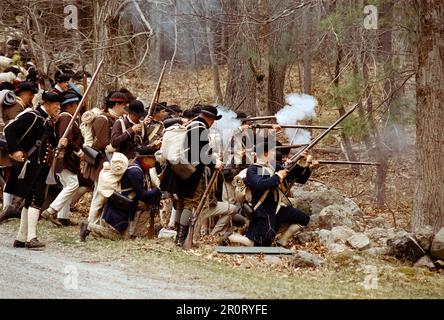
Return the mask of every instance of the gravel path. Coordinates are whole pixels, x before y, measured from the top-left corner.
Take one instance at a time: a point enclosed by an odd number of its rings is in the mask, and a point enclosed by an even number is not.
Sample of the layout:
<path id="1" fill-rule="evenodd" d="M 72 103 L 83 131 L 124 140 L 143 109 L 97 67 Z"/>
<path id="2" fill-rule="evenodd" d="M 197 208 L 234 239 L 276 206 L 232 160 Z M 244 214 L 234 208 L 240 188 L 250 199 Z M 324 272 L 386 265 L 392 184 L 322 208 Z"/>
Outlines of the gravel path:
<path id="1" fill-rule="evenodd" d="M 138 299 L 197 299 L 240 298 L 237 295 L 194 283 L 183 283 L 178 276 L 165 277 L 159 268 L 158 274 L 143 275 L 130 273 L 108 263 L 90 263 L 54 252 L 49 247 L 42 251 L 34 251 L 23 249 L 12 248 L 13 236 L 10 232 L 4 232 L 4 226 L 0 226 L 0 298 L 33 298 L 56 299 L 93 299 L 97 298 Z"/>

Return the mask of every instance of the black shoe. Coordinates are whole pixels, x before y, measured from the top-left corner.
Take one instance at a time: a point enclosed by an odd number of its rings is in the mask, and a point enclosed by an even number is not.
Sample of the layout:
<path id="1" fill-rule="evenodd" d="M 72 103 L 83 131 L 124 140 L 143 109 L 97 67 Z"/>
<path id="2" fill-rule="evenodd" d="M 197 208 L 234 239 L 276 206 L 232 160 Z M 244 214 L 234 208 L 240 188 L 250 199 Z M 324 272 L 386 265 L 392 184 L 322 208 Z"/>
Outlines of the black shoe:
<path id="1" fill-rule="evenodd" d="M 29 242 L 26 242 L 25 247 L 28 249 L 32 249 L 30 250 L 36 249 L 40 249 L 46 246 L 45 245 L 45 244 L 41 242 L 36 238 L 32 238 Z"/>
<path id="2" fill-rule="evenodd" d="M 5 221 L 9 219 L 16 218 L 20 219 L 21 215 L 21 211 L 19 210 L 14 206 L 8 205 L 0 214 L 0 224 Z"/>
<path id="3" fill-rule="evenodd" d="M 88 223 L 86 222 L 81 222 L 80 225 L 80 238 L 82 242 L 84 242 L 86 241 L 86 237 L 89 235 L 90 231 L 88 229 Z"/>
<path id="4" fill-rule="evenodd" d="M 26 246 L 25 242 L 20 242 L 22 241 L 15 240 L 13 244 L 13 247 L 16 248 L 25 248 L 25 244 Z"/>
<path id="5" fill-rule="evenodd" d="M 178 246 L 182 247 L 184 242 L 185 242 L 186 238 L 188 234 L 189 226 L 185 226 L 181 225 L 180 224 L 179 229 L 176 244 Z"/>
<path id="6" fill-rule="evenodd" d="M 59 218 L 57 219 L 59 223 L 63 226 L 71 226 L 75 225 L 70 221 L 70 219 L 63 218 Z"/>

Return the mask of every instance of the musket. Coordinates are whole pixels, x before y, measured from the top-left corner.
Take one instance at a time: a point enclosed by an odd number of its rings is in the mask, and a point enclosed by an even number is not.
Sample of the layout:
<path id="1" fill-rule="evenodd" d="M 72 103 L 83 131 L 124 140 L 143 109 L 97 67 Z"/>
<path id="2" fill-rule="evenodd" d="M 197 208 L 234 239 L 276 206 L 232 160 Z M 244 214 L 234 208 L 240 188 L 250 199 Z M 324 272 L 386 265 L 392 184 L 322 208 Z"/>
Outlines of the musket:
<path id="1" fill-rule="evenodd" d="M 337 160 L 318 160 L 316 161 L 320 164 L 337 164 L 342 165 L 340 164 L 349 165 L 365 165 L 378 166 L 381 164 L 377 162 L 365 162 L 355 161 Z"/>
<path id="2" fill-rule="evenodd" d="M 252 124 L 254 125 L 250 125 L 254 128 L 272 128 L 277 125 L 282 128 L 292 128 L 311 129 L 327 129 L 330 127 L 328 126 L 306 125 L 292 124 L 278 125 L 280 124 Z M 335 130 L 342 129 L 342 127 L 336 127 L 332 129 Z"/>
<path id="3" fill-rule="evenodd" d="M 343 115 L 331 125 L 322 133 L 318 136 L 308 145 L 293 156 L 288 160 L 290 160 L 290 164 L 286 166 L 287 171 L 288 170 L 292 170 L 296 165 L 298 161 L 302 156 L 302 155 L 306 150 L 310 150 L 334 128 L 347 117 L 356 109 L 357 105 L 356 103 L 348 112 L 347 112 Z"/>
<path id="4" fill-rule="evenodd" d="M 210 179 L 203 195 L 199 203 L 197 208 L 190 219 L 190 224 L 188 234 L 183 244 L 183 250 L 187 250 L 191 249 L 193 241 L 194 231 L 194 227 L 197 220 L 202 211 L 215 182 L 217 181 L 217 177 L 220 172 L 220 169 L 215 169 Z"/>
<path id="5" fill-rule="evenodd" d="M 274 116 L 260 116 L 256 117 L 250 117 L 237 119 L 243 122 L 249 122 L 265 120 L 269 120 L 276 119 L 276 117 Z"/>
<path id="6" fill-rule="evenodd" d="M 239 106 L 243 106 L 242 105 L 246 99 L 247 97 L 245 96 L 240 102 L 233 110 L 235 112 L 241 107 Z"/>
<path id="7" fill-rule="evenodd" d="M 83 106 L 90 91 L 97 77 L 99 72 L 103 65 L 105 59 L 102 59 L 99 63 L 97 67 L 89 85 L 86 89 L 70 121 L 61 138 L 61 139 L 66 138 L 74 123 L 80 111 Z M 54 159 L 52 164 L 51 169 L 47 177 L 46 182 L 48 185 L 52 185 L 57 184 L 55 177 L 55 167 L 56 161 L 61 151 L 61 146 L 59 143 L 54 152 Z"/>
<path id="8" fill-rule="evenodd" d="M 277 150 L 282 149 L 287 149 L 298 148 L 306 146 L 308 146 L 308 144 L 290 144 L 292 145 L 288 145 L 276 146 L 276 148 Z"/>
<path id="9" fill-rule="evenodd" d="M 168 61 L 166 59 L 165 61 L 159 77 L 150 105 L 148 111 L 146 118 L 145 116 L 145 120 L 147 120 L 153 114 L 155 105 L 157 100 L 158 100 L 160 95 L 160 91 L 161 85 L 165 71 L 166 66 Z M 151 120 L 150 125 L 152 122 Z"/>

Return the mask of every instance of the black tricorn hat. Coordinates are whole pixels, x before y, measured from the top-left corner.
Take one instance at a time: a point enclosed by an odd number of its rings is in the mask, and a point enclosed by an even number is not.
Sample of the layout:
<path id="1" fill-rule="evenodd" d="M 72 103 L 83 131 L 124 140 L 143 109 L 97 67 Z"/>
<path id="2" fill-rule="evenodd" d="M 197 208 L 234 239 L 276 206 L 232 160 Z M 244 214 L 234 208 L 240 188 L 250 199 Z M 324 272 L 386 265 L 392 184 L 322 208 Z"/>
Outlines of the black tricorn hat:
<path id="1" fill-rule="evenodd" d="M 55 76 L 55 80 L 57 83 L 68 82 L 69 82 L 72 76 L 72 75 L 65 73 L 60 73 Z"/>
<path id="2" fill-rule="evenodd" d="M 218 115 L 218 112 L 217 108 L 211 105 L 205 105 L 201 107 L 201 113 L 211 117 L 215 119 L 216 120 L 218 120 L 222 118 L 222 115 Z"/>
<path id="3" fill-rule="evenodd" d="M 44 92 L 42 95 L 42 100 L 46 102 L 61 102 L 62 100 L 62 96 L 56 93 L 52 92 Z"/>
<path id="4" fill-rule="evenodd" d="M 138 158 L 143 157 L 155 157 L 155 152 L 158 150 L 152 147 L 146 146 L 144 146 L 139 149 L 138 150 L 138 154 L 137 156 Z"/>
<path id="5" fill-rule="evenodd" d="M 130 113 L 137 115 L 135 116 L 143 117 L 147 115 L 147 111 L 145 108 L 143 103 L 139 100 L 134 100 L 130 102 L 128 107 L 125 107 L 125 110 Z"/>
<path id="6" fill-rule="evenodd" d="M 26 82 L 21 82 L 18 86 L 15 91 L 15 94 L 17 94 L 21 92 L 28 91 L 34 93 L 34 94 L 38 93 L 38 90 L 34 84 L 35 83 L 24 81 Z"/>

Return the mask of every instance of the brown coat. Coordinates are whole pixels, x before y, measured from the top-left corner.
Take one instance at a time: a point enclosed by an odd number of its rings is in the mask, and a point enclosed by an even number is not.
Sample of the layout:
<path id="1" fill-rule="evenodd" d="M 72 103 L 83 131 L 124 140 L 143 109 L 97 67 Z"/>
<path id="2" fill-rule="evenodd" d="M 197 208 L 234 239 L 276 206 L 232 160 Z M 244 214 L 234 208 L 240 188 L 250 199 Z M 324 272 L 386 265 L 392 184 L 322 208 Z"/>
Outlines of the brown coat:
<path id="1" fill-rule="evenodd" d="M 68 140 L 68 144 L 64 151 L 63 164 L 63 168 L 68 170 L 76 174 L 80 172 L 80 158 L 75 154 L 80 151 L 83 144 L 83 138 L 80 130 L 77 121 L 74 122 L 66 137 Z M 72 115 L 66 112 L 62 112 L 59 117 L 56 124 L 56 133 L 59 140 L 62 137 L 68 125 L 72 118 Z"/>
<path id="2" fill-rule="evenodd" d="M 20 98 L 21 97 L 17 97 L 17 101 L 13 106 L 9 107 L 3 107 L 3 120 L 5 124 L 14 119 L 20 113 L 25 110 L 27 106 L 25 104 Z"/>
<path id="3" fill-rule="evenodd" d="M 115 122 L 112 129 L 111 138 L 111 143 L 113 148 L 122 153 L 129 159 L 135 158 L 137 149 L 142 146 L 148 145 L 148 136 L 146 133 L 147 130 L 145 125 L 143 124 L 142 132 L 136 135 L 132 129 L 133 124 L 129 120 L 127 116 Z M 123 120 L 126 131 L 123 131 L 122 120 Z"/>
<path id="4" fill-rule="evenodd" d="M 93 181 L 97 181 L 100 172 L 103 167 L 103 163 L 106 161 L 105 152 L 106 147 L 111 143 L 111 129 L 116 121 L 117 119 L 107 112 L 104 114 L 99 116 L 94 119 L 92 128 L 94 139 L 92 146 L 94 149 L 103 153 L 102 159 L 97 167 L 91 166 L 93 165 L 86 164 L 84 172 L 84 177 Z"/>

